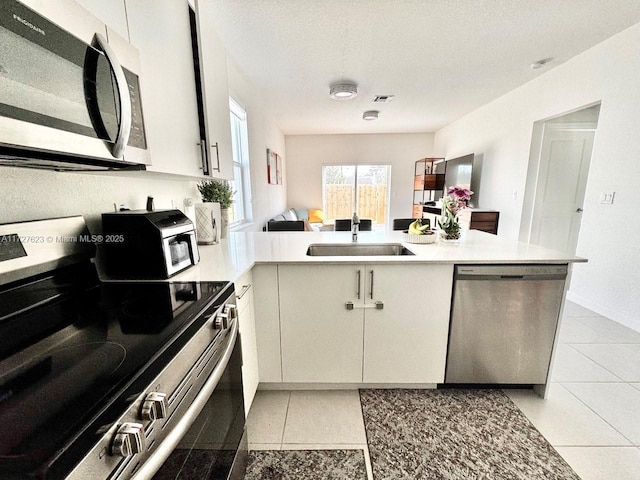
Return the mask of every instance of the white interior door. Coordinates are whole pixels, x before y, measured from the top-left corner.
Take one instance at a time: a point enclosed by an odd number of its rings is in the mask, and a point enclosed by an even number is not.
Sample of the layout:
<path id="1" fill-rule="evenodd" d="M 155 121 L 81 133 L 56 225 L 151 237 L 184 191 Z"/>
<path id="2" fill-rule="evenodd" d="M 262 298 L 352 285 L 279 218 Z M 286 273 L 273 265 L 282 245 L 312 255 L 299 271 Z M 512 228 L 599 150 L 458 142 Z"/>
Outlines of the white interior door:
<path id="1" fill-rule="evenodd" d="M 531 243 L 573 254 L 576 250 L 588 174 L 595 134 L 595 130 L 587 129 L 569 129 L 545 128 L 542 145 L 540 162 L 532 222 Z"/>

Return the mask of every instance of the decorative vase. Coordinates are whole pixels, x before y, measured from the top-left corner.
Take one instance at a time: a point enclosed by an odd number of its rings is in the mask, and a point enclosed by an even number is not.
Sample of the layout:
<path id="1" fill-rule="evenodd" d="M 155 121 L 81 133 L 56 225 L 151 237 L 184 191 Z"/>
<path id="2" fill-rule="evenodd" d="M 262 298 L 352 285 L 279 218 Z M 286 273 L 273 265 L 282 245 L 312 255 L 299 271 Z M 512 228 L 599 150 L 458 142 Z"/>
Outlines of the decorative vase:
<path id="1" fill-rule="evenodd" d="M 459 243 L 460 239 L 460 232 L 454 233 L 449 233 L 443 230 L 440 230 L 440 240 L 445 243 Z"/>
<path id="2" fill-rule="evenodd" d="M 227 238 L 228 234 L 229 216 L 229 210 L 230 209 L 226 208 L 221 210 L 220 235 L 221 240 L 222 239 Z"/>
<path id="3" fill-rule="evenodd" d="M 195 205 L 196 229 L 198 244 L 208 245 L 217 244 L 219 240 L 220 236 L 222 221 L 221 211 L 219 203 L 206 202 Z"/>

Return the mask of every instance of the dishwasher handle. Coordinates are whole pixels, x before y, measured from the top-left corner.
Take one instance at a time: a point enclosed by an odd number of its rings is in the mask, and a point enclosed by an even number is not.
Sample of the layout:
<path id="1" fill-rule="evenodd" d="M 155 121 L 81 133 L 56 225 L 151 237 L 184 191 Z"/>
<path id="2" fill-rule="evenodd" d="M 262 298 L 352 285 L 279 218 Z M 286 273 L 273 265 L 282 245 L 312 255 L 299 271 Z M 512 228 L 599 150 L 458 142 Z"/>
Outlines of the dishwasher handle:
<path id="1" fill-rule="evenodd" d="M 512 265 L 506 264 L 504 265 L 457 265 L 455 269 L 455 280 L 479 280 L 502 281 L 525 280 L 529 281 L 544 280 L 561 280 L 566 278 L 569 267 L 565 264 L 552 264 Z"/>

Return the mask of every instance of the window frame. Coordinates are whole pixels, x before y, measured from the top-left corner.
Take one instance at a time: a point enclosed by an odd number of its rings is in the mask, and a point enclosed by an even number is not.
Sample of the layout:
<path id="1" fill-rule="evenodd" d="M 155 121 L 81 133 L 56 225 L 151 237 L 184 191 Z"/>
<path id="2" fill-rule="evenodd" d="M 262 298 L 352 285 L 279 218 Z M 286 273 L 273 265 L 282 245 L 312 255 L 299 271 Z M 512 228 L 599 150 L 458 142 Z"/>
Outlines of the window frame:
<path id="1" fill-rule="evenodd" d="M 357 212 L 359 208 L 358 201 L 358 169 L 365 167 L 385 167 L 387 170 L 387 185 L 385 199 L 386 212 L 385 213 L 385 223 L 375 223 L 373 228 L 379 228 L 389 224 L 391 211 L 391 185 L 392 165 L 388 163 L 329 163 L 322 164 L 322 180 L 322 206 L 326 216 L 328 210 L 327 206 L 326 185 L 326 174 L 327 168 L 334 167 L 352 167 L 354 171 L 354 196 L 352 210 Z M 349 214 L 347 218 L 351 218 L 351 214 Z"/>
<path id="2" fill-rule="evenodd" d="M 230 228 L 239 228 L 252 222 L 251 191 L 249 150 L 248 145 L 248 134 L 247 115 L 245 110 L 240 103 L 230 96 L 229 99 L 229 105 L 232 151 L 233 183 L 233 187 L 236 192 L 234 195 L 234 206 L 233 204 L 234 219 L 230 224 Z"/>

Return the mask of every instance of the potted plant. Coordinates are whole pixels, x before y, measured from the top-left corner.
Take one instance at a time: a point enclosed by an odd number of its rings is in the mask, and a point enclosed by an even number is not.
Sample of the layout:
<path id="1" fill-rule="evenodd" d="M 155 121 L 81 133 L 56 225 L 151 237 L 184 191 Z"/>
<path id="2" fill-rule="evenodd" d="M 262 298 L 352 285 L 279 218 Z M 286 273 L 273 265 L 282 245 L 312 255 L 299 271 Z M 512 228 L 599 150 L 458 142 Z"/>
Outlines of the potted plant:
<path id="1" fill-rule="evenodd" d="M 213 180 L 205 180 L 199 183 L 197 187 L 205 203 L 215 203 L 219 204 L 221 215 L 220 238 L 227 238 L 229 218 L 229 209 L 233 202 L 233 197 L 234 193 L 229 182 L 224 180 L 211 179 Z"/>

